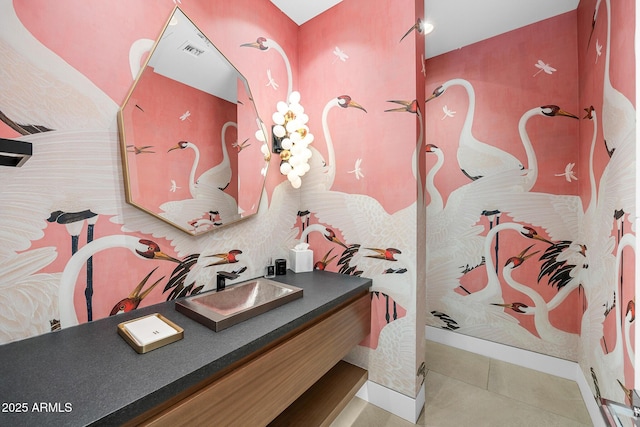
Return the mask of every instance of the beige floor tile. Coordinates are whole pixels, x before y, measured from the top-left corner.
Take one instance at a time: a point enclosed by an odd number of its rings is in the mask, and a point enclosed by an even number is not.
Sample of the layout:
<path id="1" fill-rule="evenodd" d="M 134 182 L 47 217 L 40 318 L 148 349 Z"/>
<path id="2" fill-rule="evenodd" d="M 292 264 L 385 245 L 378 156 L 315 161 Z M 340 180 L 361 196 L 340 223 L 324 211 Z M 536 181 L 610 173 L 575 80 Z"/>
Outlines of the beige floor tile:
<path id="1" fill-rule="evenodd" d="M 369 403 L 365 401 L 356 397 L 354 397 L 333 422 L 330 427 L 343 427 L 352 426 L 365 409 L 368 404 Z"/>
<path id="2" fill-rule="evenodd" d="M 424 406 L 423 409 L 416 423 L 416 425 L 421 426 L 425 426 L 425 415 Z"/>
<path id="3" fill-rule="evenodd" d="M 449 377 L 454 378 L 475 386 L 486 389 L 488 382 L 488 377 L 490 362 L 489 358 L 469 352 L 427 340 L 426 343 L 426 357 L 425 362 L 427 370 L 436 372 Z"/>
<path id="4" fill-rule="evenodd" d="M 430 370 L 427 375 L 426 390 L 425 425 L 437 427 L 460 426 L 493 426 L 542 427 L 547 426 L 570 427 L 587 425 L 528 405 L 513 399 L 508 398 L 468 384 L 458 380 L 446 377 Z"/>
<path id="5" fill-rule="evenodd" d="M 427 340 L 426 353 L 426 364 L 427 368 L 425 408 L 416 424 L 420 426 L 441 427 L 458 427 L 463 426 L 486 427 L 503 426 L 525 427 L 529 426 L 542 427 L 549 426 L 568 427 L 592 425 L 577 384 L 571 381 L 495 360 Z M 408 427 L 413 425 L 405 420 L 355 397 L 334 422 L 331 427 Z"/>
<path id="6" fill-rule="evenodd" d="M 412 427 L 416 425 L 409 422 L 361 399 L 355 397 L 334 421 L 330 427 Z"/>
<path id="7" fill-rule="evenodd" d="M 488 390 L 511 398 L 527 404 L 583 423 L 590 424 L 590 418 L 577 384 L 573 381 L 554 376 L 496 360 L 492 360 L 489 375 L 489 383 Z"/>

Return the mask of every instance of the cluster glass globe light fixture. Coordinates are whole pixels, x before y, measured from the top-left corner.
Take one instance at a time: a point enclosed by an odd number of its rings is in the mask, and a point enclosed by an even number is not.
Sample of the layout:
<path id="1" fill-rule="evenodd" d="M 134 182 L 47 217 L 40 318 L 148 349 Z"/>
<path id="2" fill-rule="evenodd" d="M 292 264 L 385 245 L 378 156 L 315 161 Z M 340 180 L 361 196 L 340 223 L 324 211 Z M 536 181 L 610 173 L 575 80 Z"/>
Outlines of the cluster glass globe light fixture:
<path id="1" fill-rule="evenodd" d="M 277 111 L 273 113 L 272 119 L 275 124 L 273 128 L 274 140 L 278 140 L 280 146 L 275 151 L 279 153 L 281 159 L 280 168 L 280 172 L 287 177 L 293 187 L 298 189 L 301 185 L 301 177 L 305 175 L 310 169 L 309 160 L 312 154 L 311 150 L 308 148 L 314 139 L 313 134 L 310 133 L 307 124 L 309 117 L 304 113 L 304 109 L 300 102 L 300 92 L 294 91 L 289 96 L 288 103 L 282 101 L 277 104 Z"/>

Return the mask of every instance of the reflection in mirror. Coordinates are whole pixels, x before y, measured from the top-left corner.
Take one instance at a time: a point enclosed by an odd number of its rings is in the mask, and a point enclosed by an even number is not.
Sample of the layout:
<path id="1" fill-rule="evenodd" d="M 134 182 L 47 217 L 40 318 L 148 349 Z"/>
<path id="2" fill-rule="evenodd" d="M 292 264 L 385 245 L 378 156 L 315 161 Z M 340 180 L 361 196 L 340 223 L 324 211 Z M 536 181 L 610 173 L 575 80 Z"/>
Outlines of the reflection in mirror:
<path id="1" fill-rule="evenodd" d="M 262 192 L 268 163 L 255 133 L 264 132 L 247 81 L 238 71 L 180 9 L 176 6 L 118 114 L 118 118 L 127 202 L 192 235 L 204 233 L 256 214 Z"/>

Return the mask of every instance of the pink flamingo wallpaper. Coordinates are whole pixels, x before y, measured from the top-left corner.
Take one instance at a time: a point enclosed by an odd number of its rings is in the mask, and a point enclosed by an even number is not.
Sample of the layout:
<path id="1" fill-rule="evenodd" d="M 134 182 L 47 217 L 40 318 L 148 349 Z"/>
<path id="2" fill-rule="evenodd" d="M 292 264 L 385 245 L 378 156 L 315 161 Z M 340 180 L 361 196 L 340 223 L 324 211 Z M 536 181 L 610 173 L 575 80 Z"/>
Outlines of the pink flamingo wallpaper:
<path id="1" fill-rule="evenodd" d="M 424 363 L 423 336 L 424 266 L 417 262 L 422 247 L 416 236 L 425 229 L 416 222 L 424 202 L 416 185 L 424 180 L 423 127 L 424 83 L 419 51 L 424 51 L 424 39 L 415 35 L 398 41 L 423 13 L 421 1 L 376 0 L 375 7 L 358 1 L 345 2 L 299 28 L 268 1 L 244 0 L 233 2 L 181 1 L 180 7 L 249 81 L 258 112 L 268 129 L 277 104 L 298 89 L 315 140 L 310 170 L 297 190 L 279 172 L 279 156 L 272 154 L 270 167 L 257 172 L 267 177 L 256 216 L 206 235 L 190 236 L 125 203 L 116 116 L 140 66 L 141 49 L 149 49 L 176 4 L 172 1 L 86 4 L 78 0 L 60 2 L 4 0 L 0 4 L 0 48 L 3 59 L 0 109 L 4 116 L 0 135 L 32 141 L 35 154 L 23 168 L 0 169 L 5 184 L 0 192 L 1 278 L 0 342 L 7 343 L 212 288 L 217 270 L 240 273 L 237 282 L 262 275 L 268 258 L 286 258 L 290 248 L 308 236 L 319 268 L 340 271 L 338 251 L 353 256 L 345 274 L 375 275 L 372 299 L 376 313 L 372 335 L 351 356 L 352 361 L 369 368 L 371 380 L 413 399 L 425 379 L 419 368 Z M 337 212 L 325 201 L 345 196 L 353 203 L 364 203 L 359 227 L 369 222 L 382 228 L 351 233 L 352 211 Z M 236 137 L 243 145 L 241 155 L 265 156 L 253 131 Z M 343 24 L 361 19 L 364 12 L 372 23 L 365 32 Z M 382 164 L 398 173 L 379 173 Z M 318 31 L 332 34 L 319 42 Z M 392 26 L 387 19 L 390 9 L 394 13 Z M 380 86 L 380 71 L 387 79 Z M 158 140 L 141 145 L 161 145 Z M 321 227 L 325 232 L 309 234 Z"/>
<path id="2" fill-rule="evenodd" d="M 303 240 L 313 248 L 315 268 L 372 278 L 372 333 L 347 359 L 369 369 L 369 380 L 414 399 L 424 382 L 424 324 L 578 362 L 595 395 L 624 402 L 626 389 L 634 388 L 635 134 L 635 68 L 633 39 L 635 3 L 631 0 L 582 0 L 577 10 L 423 62 L 425 39 L 413 32 L 401 38 L 424 12 L 422 0 L 346 0 L 299 27 L 268 1 L 181 0 L 180 6 L 250 82 L 256 107 L 268 129 L 277 104 L 298 90 L 313 134 L 311 167 L 296 190 L 279 171 L 280 156 L 272 153 L 265 184 L 256 216 L 202 236 L 190 236 L 125 203 L 116 115 L 131 86 L 138 64 L 129 63 L 133 51 L 154 41 L 176 3 L 170 0 L 147 2 L 0 0 L 0 89 L 0 136 L 33 142 L 34 156 L 21 168 L 0 168 L 0 343 L 4 344 L 212 288 L 217 270 L 240 273 L 239 281 L 261 276 L 268 258 L 286 258 L 289 250 Z M 240 154 L 262 157 L 261 143 L 252 132 L 234 138 L 245 145 Z"/>
<path id="3" fill-rule="evenodd" d="M 130 98 L 124 111 L 124 126 L 130 182 L 131 197 L 138 204 L 153 212 L 160 213 L 163 203 L 174 200 L 183 200 L 191 198 L 189 176 L 194 161 L 195 151 L 175 148 L 179 141 L 187 141 L 197 145 L 199 161 L 196 166 L 195 179 L 199 179 L 206 171 L 223 162 L 225 155 L 221 145 L 211 143 L 221 138 L 221 130 L 226 122 L 237 123 L 237 108 L 235 104 L 167 78 L 147 67 L 137 82 L 135 91 Z M 235 125 L 226 128 L 224 141 L 227 157 L 237 172 L 237 150 L 233 150 L 232 143 L 237 141 Z M 227 186 L 228 194 L 237 199 L 237 185 Z M 165 123 L 163 128 L 158 127 L 157 123 Z M 232 177 L 237 181 L 237 175 Z"/>
<path id="4" fill-rule="evenodd" d="M 301 209 L 311 224 L 305 231 L 322 269 L 373 278 L 371 336 L 351 354 L 350 361 L 369 366 L 369 379 L 410 396 L 416 396 L 424 378 L 418 373 L 423 362 L 424 273 L 419 269 L 425 248 L 417 243 L 421 227 L 419 213 L 424 205 L 418 189 L 424 175 L 424 163 L 418 163 L 417 153 L 423 151 L 424 142 L 422 109 L 424 84 L 420 51 L 424 52 L 423 38 L 408 37 L 401 42 L 402 37 L 423 12 L 414 8 L 413 2 L 380 2 L 377 7 L 363 7 L 361 2 L 343 2 L 301 27 L 299 55 L 303 93 L 310 102 L 307 110 L 311 117 L 322 117 L 324 143 L 313 143 L 318 152 L 311 160 L 315 166 L 321 158 L 325 173 L 302 177 Z M 352 25 L 354 19 L 367 23 L 367 29 Z"/>
<path id="5" fill-rule="evenodd" d="M 462 333 L 470 326 L 476 336 L 492 339 L 494 328 L 507 330 L 510 324 L 521 324 L 516 330 L 533 328 L 534 317 L 495 304 L 531 302 L 517 299 L 521 294 L 506 283 L 503 275 L 507 260 L 538 240 L 528 238 L 527 233 L 503 207 L 511 208 L 510 202 L 524 206 L 538 194 L 577 194 L 579 182 L 556 176 L 569 163 L 578 163 L 576 149 L 579 132 L 577 93 L 578 89 L 577 65 L 576 12 L 570 12 L 429 60 L 427 64 L 427 142 L 432 145 L 426 155 L 431 174 L 427 184 L 429 199 L 427 206 L 428 229 L 440 228 L 440 224 L 456 223 L 440 232 L 428 233 L 429 270 L 434 273 L 443 269 L 442 282 L 431 281 L 427 309 L 433 316 L 430 325 L 440 326 L 444 320 L 441 313 L 451 318 L 445 325 Z M 574 292 L 553 314 L 563 321 L 563 328 L 577 337 L 578 320 L 566 315 L 578 307 L 578 292 Z M 576 361 L 575 340 L 546 349 L 545 353 Z M 536 267 L 531 259 L 513 272 L 514 277 L 534 275 Z M 547 300 L 553 295 L 554 289 L 550 286 L 534 288 Z M 552 75 L 537 67 L 538 59 L 548 65 Z M 529 55 L 515 55 L 524 45 Z M 517 342 L 518 335 L 504 339 L 508 343 Z M 534 252 L 543 247 L 542 241 L 530 250 Z M 457 253 L 457 259 L 451 259 L 450 253 Z M 547 104 L 559 106 L 557 112 Z M 456 273 L 450 271 L 453 263 Z"/>
<path id="6" fill-rule="evenodd" d="M 577 10 L 427 60 L 427 217 L 428 275 L 427 307 L 428 325 L 578 362 L 594 396 L 629 403 L 629 390 L 634 388 L 635 248 L 635 66 L 633 40 L 635 6 L 633 1 L 581 1 Z"/>

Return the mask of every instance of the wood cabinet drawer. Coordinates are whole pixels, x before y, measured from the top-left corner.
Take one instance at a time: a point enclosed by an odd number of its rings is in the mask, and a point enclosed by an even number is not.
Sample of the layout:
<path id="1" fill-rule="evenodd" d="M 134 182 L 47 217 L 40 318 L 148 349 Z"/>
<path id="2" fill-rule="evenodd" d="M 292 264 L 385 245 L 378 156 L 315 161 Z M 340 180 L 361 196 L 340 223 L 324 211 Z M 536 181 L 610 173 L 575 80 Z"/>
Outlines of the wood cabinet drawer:
<path id="1" fill-rule="evenodd" d="M 224 426 L 255 426 L 266 425 L 275 418 L 334 366 L 355 346 L 368 335 L 370 328 L 370 296 L 365 293 L 310 324 L 285 340 L 265 350 L 257 352 L 255 356 L 218 379 L 169 407 L 142 423 L 151 426 L 207 425 Z"/>

